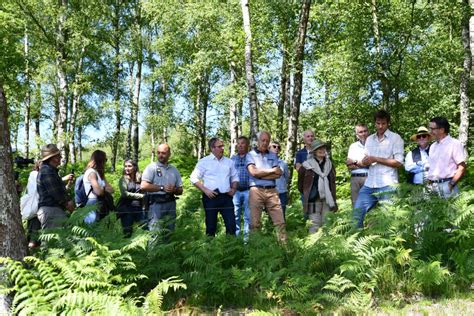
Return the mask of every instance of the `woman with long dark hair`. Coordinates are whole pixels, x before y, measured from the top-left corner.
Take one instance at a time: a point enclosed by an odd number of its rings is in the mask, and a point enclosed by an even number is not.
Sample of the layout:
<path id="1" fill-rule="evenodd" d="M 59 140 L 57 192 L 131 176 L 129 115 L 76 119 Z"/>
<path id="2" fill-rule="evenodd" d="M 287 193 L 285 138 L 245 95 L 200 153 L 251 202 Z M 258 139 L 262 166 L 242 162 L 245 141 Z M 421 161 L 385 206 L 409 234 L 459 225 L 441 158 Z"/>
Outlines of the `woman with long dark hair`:
<path id="1" fill-rule="evenodd" d="M 121 196 L 118 204 L 117 211 L 121 220 L 125 236 L 130 236 L 132 232 L 132 227 L 134 223 L 143 224 L 145 221 L 145 215 L 143 209 L 143 199 L 144 195 L 141 191 L 140 183 L 141 181 L 141 177 L 138 171 L 138 166 L 136 162 L 132 160 L 126 160 L 124 163 L 123 175 L 119 181 L 119 185 Z"/>
<path id="2" fill-rule="evenodd" d="M 87 223 L 91 223 L 97 221 L 99 218 L 97 212 L 101 206 L 100 204 L 107 193 L 112 194 L 114 190 L 106 180 L 105 177 L 105 165 L 107 160 L 106 153 L 100 150 L 95 150 L 92 154 L 89 162 L 86 167 L 83 179 L 85 192 L 88 196 L 88 200 L 86 206 L 98 204 L 98 209 L 88 214 L 84 220 Z"/>

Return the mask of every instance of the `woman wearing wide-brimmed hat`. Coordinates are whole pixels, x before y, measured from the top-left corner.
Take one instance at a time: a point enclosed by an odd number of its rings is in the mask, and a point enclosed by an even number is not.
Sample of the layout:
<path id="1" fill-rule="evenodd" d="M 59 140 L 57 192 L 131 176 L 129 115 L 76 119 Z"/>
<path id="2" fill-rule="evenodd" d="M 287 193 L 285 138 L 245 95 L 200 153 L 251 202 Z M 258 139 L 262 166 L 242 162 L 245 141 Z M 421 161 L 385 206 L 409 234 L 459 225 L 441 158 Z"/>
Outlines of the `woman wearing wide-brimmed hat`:
<path id="1" fill-rule="evenodd" d="M 311 221 L 310 233 L 316 232 L 324 223 L 326 215 L 331 211 L 337 211 L 335 179 L 336 179 L 335 169 L 332 162 L 328 156 L 325 143 L 318 139 L 312 141 L 310 152 L 307 160 L 302 164 L 302 168 L 298 169 L 298 189 L 303 195 L 303 208 L 305 213 Z"/>

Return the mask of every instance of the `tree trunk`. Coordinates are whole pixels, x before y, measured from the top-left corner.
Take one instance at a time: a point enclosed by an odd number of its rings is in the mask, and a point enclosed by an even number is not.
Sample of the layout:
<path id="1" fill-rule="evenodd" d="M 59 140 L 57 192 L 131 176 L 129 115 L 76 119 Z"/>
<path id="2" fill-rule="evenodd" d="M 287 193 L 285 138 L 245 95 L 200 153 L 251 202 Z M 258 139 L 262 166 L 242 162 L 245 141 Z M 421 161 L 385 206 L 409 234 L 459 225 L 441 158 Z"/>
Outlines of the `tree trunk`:
<path id="1" fill-rule="evenodd" d="M 278 127 L 276 137 L 279 142 L 283 141 L 284 137 L 284 121 L 285 105 L 287 104 L 289 95 L 287 94 L 289 91 L 289 74 L 288 55 L 287 48 L 288 50 L 288 45 L 284 43 L 282 53 L 282 63 L 281 70 L 279 99 L 277 107 L 277 125 Z"/>
<path id="2" fill-rule="evenodd" d="M 383 109 L 387 110 L 389 109 L 390 91 L 391 93 L 390 83 L 386 74 L 385 66 L 383 66 L 382 55 L 381 38 L 379 26 L 379 21 L 377 11 L 377 5 L 376 0 L 371 0 L 372 25 L 374 35 L 375 49 L 376 54 L 375 59 L 376 67 L 377 71 L 377 75 L 380 81 L 382 93 L 382 105 Z"/>
<path id="3" fill-rule="evenodd" d="M 73 93 L 70 118 L 69 131 L 70 140 L 69 141 L 69 147 L 70 159 L 71 163 L 77 163 L 76 141 L 75 143 L 76 129 L 76 124 L 79 107 L 81 96 L 81 88 L 80 88 L 82 72 L 83 58 L 86 48 L 82 47 L 75 73 L 75 79 Z"/>
<path id="4" fill-rule="evenodd" d="M 204 75 L 199 76 L 195 84 L 197 85 L 196 89 L 195 112 L 195 122 L 197 133 L 197 153 L 198 159 L 204 157 L 206 150 L 206 135 L 207 113 L 209 98 L 210 87 L 209 82 L 209 78 L 207 74 L 202 74 Z"/>
<path id="5" fill-rule="evenodd" d="M 130 88 L 129 94 L 130 114 L 130 118 L 128 124 L 127 137 L 126 148 L 125 159 L 131 159 L 132 157 L 132 135 L 133 121 L 132 117 L 133 109 L 133 104 L 134 82 L 135 84 L 134 77 L 134 64 L 132 61 L 130 64 L 130 80 L 129 84 Z"/>
<path id="6" fill-rule="evenodd" d="M 113 1 L 113 7 L 114 13 L 112 22 L 113 26 L 112 45 L 115 53 L 114 58 L 114 69 L 113 73 L 114 87 L 113 98 L 114 102 L 115 116 L 115 125 L 111 149 L 112 153 L 111 162 L 112 171 L 116 171 L 116 164 L 119 144 L 122 120 L 122 116 L 120 106 L 120 96 L 121 98 L 120 81 L 121 68 L 120 57 L 120 41 L 121 31 L 120 27 L 121 7 L 121 1 Z"/>
<path id="7" fill-rule="evenodd" d="M 66 70 L 66 33 L 65 29 L 66 19 L 66 13 L 68 4 L 68 0 L 60 0 L 60 11 L 58 19 L 56 45 L 57 56 L 56 58 L 57 76 L 59 87 L 58 104 L 59 114 L 57 124 L 57 145 L 62 155 L 62 159 L 61 164 L 64 165 L 68 161 L 66 145 L 67 147 L 67 121 L 68 101 L 67 103 L 68 95 L 68 84 Z"/>
<path id="8" fill-rule="evenodd" d="M 8 121 L 8 109 L 2 82 L 0 82 L 0 161 L 2 161 L 0 168 L 0 257 L 9 257 L 18 260 L 22 260 L 27 253 L 26 239 L 22 225 L 19 207 L 19 200 L 14 185 L 13 165 L 11 153 L 10 139 Z M 10 309 L 11 299 L 4 294 L 0 294 L 0 315 L 10 315 Z M 5 272 L 0 275 L 0 283 L 5 283 Z"/>
<path id="9" fill-rule="evenodd" d="M 29 159 L 30 143 L 30 133 L 31 111 L 31 97 L 30 84 L 29 61 L 29 49 L 28 32 L 29 31 L 25 30 L 24 43 L 25 67 L 25 82 L 26 86 L 25 101 L 25 114 L 24 118 L 25 138 L 25 157 Z"/>
<path id="10" fill-rule="evenodd" d="M 471 11 L 473 4 L 468 0 L 464 0 L 465 8 L 465 12 L 463 16 L 462 29 L 462 40 L 464 51 L 463 71 L 461 75 L 460 92 L 460 116 L 459 139 L 465 147 L 468 142 L 470 108 L 469 110 L 470 102 L 470 79 L 472 67 L 472 54 L 470 44 L 470 27 Z"/>
<path id="11" fill-rule="evenodd" d="M 41 87 L 42 86 L 38 83 L 35 88 L 35 95 L 34 110 L 32 115 L 32 119 L 34 122 L 34 129 L 35 141 L 37 149 L 39 150 L 40 148 L 41 133 L 40 128 L 40 117 L 42 106 Z"/>
<path id="12" fill-rule="evenodd" d="M 256 135 L 258 131 L 259 127 L 258 116 L 258 106 L 257 91 L 256 82 L 253 71 L 252 56 L 252 37 L 250 19 L 249 0 L 241 0 L 241 4 L 243 16 L 243 24 L 245 36 L 245 64 L 247 83 L 249 100 L 250 118 L 250 137 L 253 143 L 256 141 Z"/>
<path id="13" fill-rule="evenodd" d="M 133 126 L 132 133 L 133 131 L 133 159 L 138 163 L 139 155 L 139 134 L 138 115 L 139 111 L 140 93 L 141 82 L 142 66 L 142 62 L 140 59 L 137 64 L 137 70 L 135 80 L 135 86 L 133 102 L 132 107 L 131 119 Z"/>
<path id="14" fill-rule="evenodd" d="M 236 91 L 232 91 L 232 95 L 229 101 L 230 102 L 229 109 L 229 116 L 230 138 L 230 156 L 233 156 L 236 152 L 237 139 L 239 135 L 238 132 L 238 105 L 239 101 L 238 100 Z M 235 70 L 235 63 L 231 62 L 230 65 L 231 85 L 236 89 L 238 85 L 237 80 L 237 76 Z"/>
<path id="15" fill-rule="evenodd" d="M 83 127 L 80 125 L 79 125 L 76 130 L 77 132 L 77 137 L 78 141 L 77 146 L 77 150 L 78 160 L 81 161 L 83 160 L 82 143 L 82 139 Z"/>
<path id="16" fill-rule="evenodd" d="M 303 72 L 304 50 L 307 26 L 309 18 L 311 0 L 303 0 L 302 2 L 300 16 L 297 41 L 295 46 L 294 63 L 294 87 L 293 96 L 288 127 L 288 134 L 286 148 L 286 160 L 289 161 L 293 158 L 296 150 L 297 142 L 297 131 L 300 108 L 302 92 L 303 78 Z M 290 168 L 290 174 L 294 168 Z"/>

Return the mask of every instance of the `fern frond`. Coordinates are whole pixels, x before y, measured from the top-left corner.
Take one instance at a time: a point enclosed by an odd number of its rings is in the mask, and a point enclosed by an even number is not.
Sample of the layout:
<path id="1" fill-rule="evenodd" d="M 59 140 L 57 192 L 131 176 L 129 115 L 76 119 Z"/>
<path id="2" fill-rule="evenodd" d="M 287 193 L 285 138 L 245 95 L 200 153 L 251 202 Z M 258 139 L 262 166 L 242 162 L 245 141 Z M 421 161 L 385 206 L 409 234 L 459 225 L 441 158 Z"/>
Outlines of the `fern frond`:
<path id="1" fill-rule="evenodd" d="M 347 290 L 353 289 L 356 288 L 352 281 L 338 274 L 336 274 L 330 279 L 329 279 L 323 289 L 337 293 L 343 293 Z"/>

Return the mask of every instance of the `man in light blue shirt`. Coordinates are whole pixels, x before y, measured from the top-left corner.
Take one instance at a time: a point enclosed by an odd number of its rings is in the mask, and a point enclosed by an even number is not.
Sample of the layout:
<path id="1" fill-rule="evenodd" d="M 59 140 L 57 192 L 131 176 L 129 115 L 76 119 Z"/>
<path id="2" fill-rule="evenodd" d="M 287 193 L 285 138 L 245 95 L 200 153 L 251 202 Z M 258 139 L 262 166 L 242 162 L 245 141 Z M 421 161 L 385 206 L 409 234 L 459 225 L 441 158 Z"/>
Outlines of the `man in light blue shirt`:
<path id="1" fill-rule="evenodd" d="M 249 138 L 242 136 L 237 139 L 237 154 L 231 157 L 239 176 L 239 184 L 236 192 L 233 198 L 236 227 L 236 235 L 239 235 L 241 230 L 241 218 L 243 212 L 244 224 L 243 230 L 244 232 L 244 236 L 247 236 L 250 229 L 250 211 L 248 199 L 249 199 L 249 175 L 246 164 L 249 145 Z"/>
<path id="2" fill-rule="evenodd" d="M 274 225 L 278 230 L 278 238 L 282 243 L 286 243 L 286 231 L 285 222 L 277 189 L 275 180 L 279 178 L 282 174 L 282 169 L 279 167 L 278 158 L 275 153 L 269 151 L 270 138 L 270 134 L 265 131 L 257 133 L 257 147 L 247 154 L 247 166 L 250 176 L 250 190 L 249 201 L 251 213 L 251 230 L 253 231 L 261 229 L 261 217 L 262 211 L 265 207 Z"/>
<path id="3" fill-rule="evenodd" d="M 279 165 L 283 172 L 281 176 L 276 179 L 276 187 L 278 191 L 283 213 L 284 218 L 286 218 L 286 208 L 288 201 L 288 180 L 290 175 L 288 165 L 284 160 L 278 158 Z M 272 141 L 270 145 L 270 151 L 275 153 L 279 157 L 281 150 L 281 145 L 276 141 Z"/>

